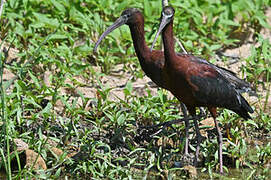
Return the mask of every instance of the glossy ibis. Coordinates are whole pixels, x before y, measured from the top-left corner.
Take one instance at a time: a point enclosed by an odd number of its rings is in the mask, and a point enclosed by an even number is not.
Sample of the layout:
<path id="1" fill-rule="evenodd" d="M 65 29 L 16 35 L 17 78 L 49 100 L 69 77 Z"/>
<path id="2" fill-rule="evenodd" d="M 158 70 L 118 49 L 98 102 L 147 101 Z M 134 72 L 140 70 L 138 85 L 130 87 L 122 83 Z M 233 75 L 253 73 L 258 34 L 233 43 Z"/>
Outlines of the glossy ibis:
<path id="1" fill-rule="evenodd" d="M 163 69 L 165 68 L 164 64 L 165 60 L 163 51 L 156 50 L 152 51 L 150 49 L 146 44 L 145 40 L 144 23 L 144 18 L 142 14 L 138 9 L 134 8 L 128 8 L 122 12 L 121 16 L 109 27 L 105 31 L 100 37 L 96 43 L 94 49 L 95 53 L 103 38 L 111 32 L 121 26 L 125 24 L 129 26 L 133 41 L 134 48 L 140 63 L 141 67 L 147 76 L 157 85 L 167 90 L 169 86 L 168 81 L 168 75 L 164 73 L 167 72 Z M 181 108 L 183 112 L 185 119 L 186 130 L 185 141 L 185 154 L 188 155 L 188 137 L 189 121 L 187 118 L 187 111 L 185 106 L 181 102 Z M 162 1 L 163 3 L 167 3 L 166 1 Z M 181 53 L 178 54 L 181 55 Z"/>
<path id="2" fill-rule="evenodd" d="M 217 115 L 216 107 L 226 108 L 235 112 L 245 119 L 251 118 L 248 113 L 253 113 L 253 110 L 237 89 L 241 89 L 245 90 L 249 88 L 249 84 L 235 76 L 235 74 L 230 71 L 223 68 L 219 68 L 203 59 L 188 54 L 182 55 L 177 55 L 174 49 L 173 28 L 173 20 L 175 11 L 172 7 L 166 6 L 161 13 L 160 25 L 154 41 L 152 47 L 161 31 L 162 31 L 162 37 L 164 46 L 165 62 L 165 69 L 167 76 L 168 91 L 171 91 L 174 96 L 185 104 L 189 112 L 192 116 L 196 116 L 196 107 L 207 107 L 213 117 L 218 136 L 218 140 L 219 148 L 218 153 L 219 157 L 220 173 L 223 173 L 222 148 L 222 135 L 218 123 L 216 119 Z"/>

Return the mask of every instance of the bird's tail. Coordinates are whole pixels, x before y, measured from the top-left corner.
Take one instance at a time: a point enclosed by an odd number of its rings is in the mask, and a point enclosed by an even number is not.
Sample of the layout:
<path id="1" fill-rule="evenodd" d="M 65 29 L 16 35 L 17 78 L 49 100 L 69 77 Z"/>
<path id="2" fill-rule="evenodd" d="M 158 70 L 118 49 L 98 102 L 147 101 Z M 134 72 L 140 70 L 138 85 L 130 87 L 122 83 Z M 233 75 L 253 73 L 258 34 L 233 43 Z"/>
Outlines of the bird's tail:
<path id="1" fill-rule="evenodd" d="M 250 112 L 248 113 L 252 113 L 254 112 L 252 108 L 245 99 L 244 97 L 240 96 L 241 102 L 241 107 L 235 112 L 237 113 L 242 117 L 245 119 L 251 119 L 251 116 L 247 113 Z"/>

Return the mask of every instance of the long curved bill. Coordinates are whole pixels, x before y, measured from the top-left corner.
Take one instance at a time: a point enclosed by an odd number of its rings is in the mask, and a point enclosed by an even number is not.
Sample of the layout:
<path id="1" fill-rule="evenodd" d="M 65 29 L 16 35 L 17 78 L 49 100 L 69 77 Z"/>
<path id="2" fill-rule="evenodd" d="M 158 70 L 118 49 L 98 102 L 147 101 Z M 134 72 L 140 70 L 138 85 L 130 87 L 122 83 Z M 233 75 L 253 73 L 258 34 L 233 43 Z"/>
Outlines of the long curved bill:
<path id="1" fill-rule="evenodd" d="M 93 51 L 95 54 L 97 50 L 97 48 L 104 37 L 111 32 L 121 26 L 127 22 L 127 18 L 125 18 L 122 16 L 118 18 L 111 26 L 106 29 L 106 30 L 100 37 L 96 43 L 94 48 Z"/>
<path id="2" fill-rule="evenodd" d="M 170 21 L 168 21 L 168 17 L 162 15 L 160 22 L 160 25 L 158 30 L 155 36 L 155 38 L 153 42 L 150 50 L 152 51 L 153 48 L 156 42 L 159 35 L 164 28 Z"/>

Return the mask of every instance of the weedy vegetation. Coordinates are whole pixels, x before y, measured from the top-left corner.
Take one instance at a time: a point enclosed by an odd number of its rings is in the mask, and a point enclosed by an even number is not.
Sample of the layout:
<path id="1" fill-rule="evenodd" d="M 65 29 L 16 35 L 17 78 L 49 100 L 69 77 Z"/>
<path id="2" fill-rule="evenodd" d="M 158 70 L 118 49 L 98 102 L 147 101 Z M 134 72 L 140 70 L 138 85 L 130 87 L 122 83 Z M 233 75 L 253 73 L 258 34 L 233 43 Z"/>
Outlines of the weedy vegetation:
<path id="1" fill-rule="evenodd" d="M 70 178 L 119 179 L 166 178 L 170 179 L 185 178 L 192 175 L 180 165 L 183 152 L 184 123 L 174 124 L 166 129 L 140 127 L 153 125 L 182 118 L 179 102 L 164 90 L 153 88 L 145 82 L 138 87 L 144 92 L 139 94 L 134 82 L 145 77 L 136 57 L 128 27 L 124 26 L 112 32 L 100 45 L 97 54 L 93 54 L 92 50 L 100 34 L 128 7 L 140 8 L 145 17 L 146 40 L 150 45 L 158 25 L 161 9 L 161 0 L 140 0 L 136 1 L 106 0 L 43 1 L 39 0 L 10 0 L 5 2 L 0 22 L 0 70 L 1 110 L 0 157 L 1 178 L 27 179 L 31 178 L 44 179 Z M 187 51 L 216 63 L 220 63 L 229 68 L 237 66 L 234 71 L 249 81 L 255 89 L 258 97 L 246 97 L 255 110 L 252 120 L 245 121 L 229 110 L 221 110 L 219 118 L 224 135 L 223 155 L 226 172 L 225 176 L 236 178 L 271 179 L 271 149 L 270 145 L 271 115 L 270 84 L 271 66 L 270 17 L 265 16 L 266 12 L 271 11 L 269 0 L 220 0 L 196 0 L 184 1 L 170 0 L 170 4 L 176 9 L 174 28 L 175 36 L 185 45 Z M 203 119 L 201 128 L 206 137 L 201 147 L 198 178 L 206 179 L 220 177 L 216 172 L 218 164 L 216 135 L 212 125 L 205 124 Z M 245 45 L 250 45 L 245 57 L 234 58 L 236 64 L 231 65 L 234 53 L 218 58 L 218 54 L 240 48 Z M 194 131 L 192 126 L 190 132 L 191 143 L 190 150 L 193 155 L 196 144 Z M 105 80 L 124 79 L 125 83 L 107 84 Z M 15 141 L 22 140 L 26 147 L 22 151 Z M 230 138 L 226 134 L 226 126 L 229 126 Z M 263 35 L 265 31 L 269 32 L 269 36 Z M 123 96 L 113 95 L 114 92 Z M 121 68 L 116 71 L 116 66 Z"/>

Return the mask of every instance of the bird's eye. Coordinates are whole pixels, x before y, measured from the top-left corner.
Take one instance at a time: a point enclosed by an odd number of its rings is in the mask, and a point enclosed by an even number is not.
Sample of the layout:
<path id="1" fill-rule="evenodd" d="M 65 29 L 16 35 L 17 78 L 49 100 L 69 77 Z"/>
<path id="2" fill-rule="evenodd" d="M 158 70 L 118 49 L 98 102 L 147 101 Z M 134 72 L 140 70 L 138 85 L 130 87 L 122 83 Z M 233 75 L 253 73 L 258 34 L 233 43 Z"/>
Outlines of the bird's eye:
<path id="1" fill-rule="evenodd" d="M 167 13 L 163 12 L 162 11 L 162 15 L 168 18 L 170 18 L 174 15 L 173 14 L 166 12 Z"/>
<path id="2" fill-rule="evenodd" d="M 130 14 L 126 14 L 125 17 L 128 18 L 132 15 Z"/>

